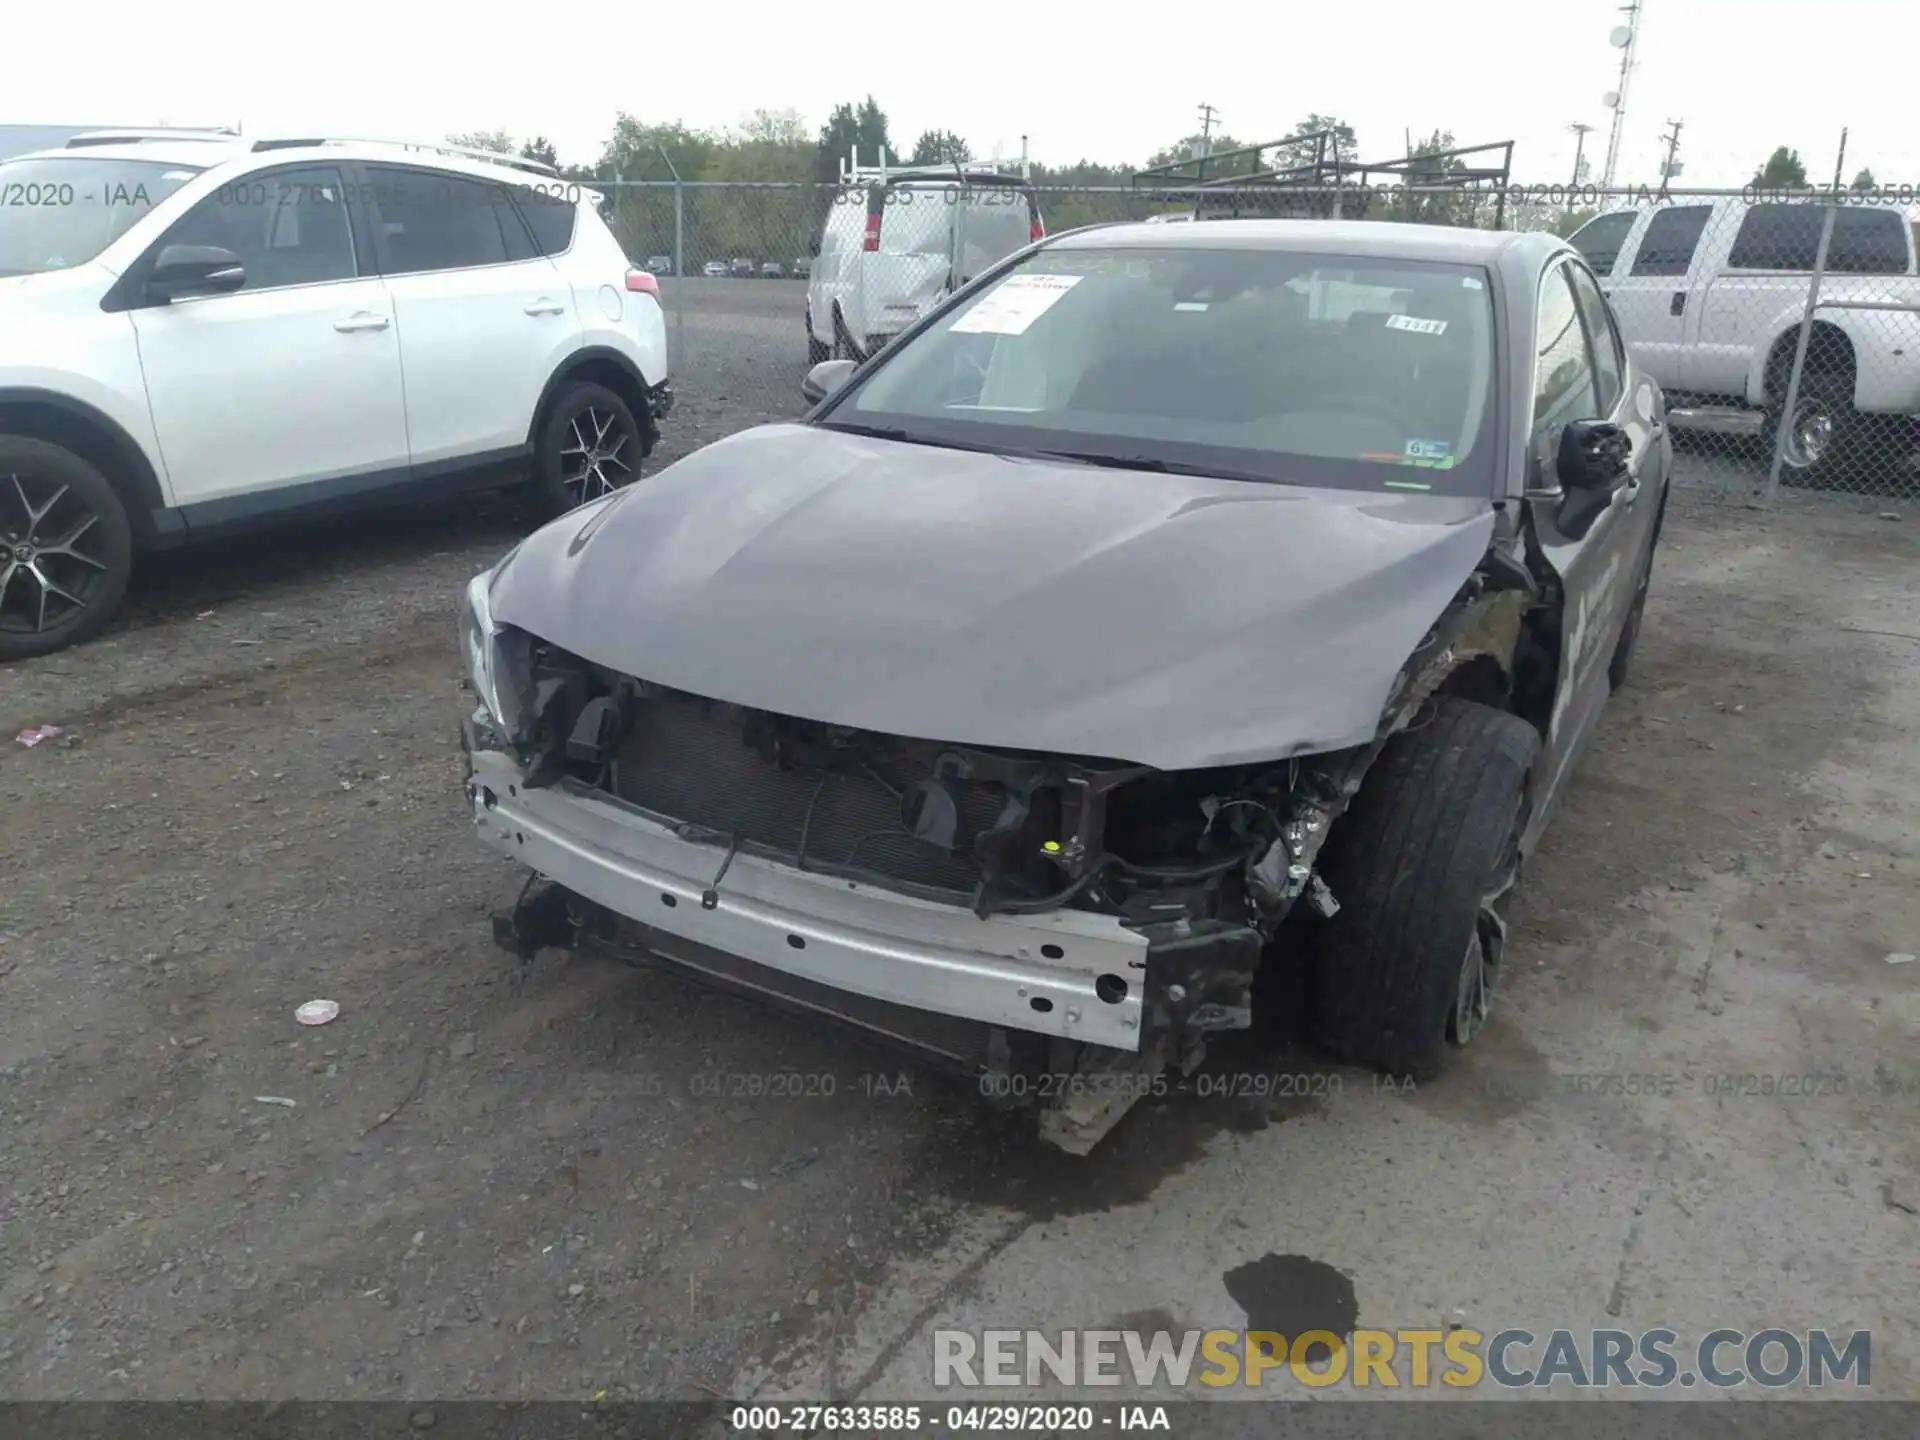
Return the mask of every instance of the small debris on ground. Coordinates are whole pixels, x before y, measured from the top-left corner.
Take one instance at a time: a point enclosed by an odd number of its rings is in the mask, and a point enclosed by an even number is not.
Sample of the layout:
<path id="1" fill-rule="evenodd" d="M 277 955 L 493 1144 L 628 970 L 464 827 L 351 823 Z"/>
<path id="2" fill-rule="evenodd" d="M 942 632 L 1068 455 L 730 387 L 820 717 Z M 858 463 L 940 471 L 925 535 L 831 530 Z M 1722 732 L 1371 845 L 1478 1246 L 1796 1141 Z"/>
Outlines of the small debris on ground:
<path id="1" fill-rule="evenodd" d="M 296 1108 L 297 1102 L 291 1098 L 276 1096 L 261 1095 L 253 1097 L 256 1103 L 271 1105 L 287 1108 Z"/>
<path id="2" fill-rule="evenodd" d="M 450 1052 L 456 1058 L 466 1058 L 471 1057 L 477 1052 L 477 1038 L 474 1032 L 465 1032 L 455 1037 L 450 1046 Z"/>
<path id="3" fill-rule="evenodd" d="M 27 748 L 32 748 L 47 740 L 56 738 L 63 733 L 63 728 L 55 725 L 43 725 L 24 729 L 16 736 L 17 743 Z"/>
<path id="4" fill-rule="evenodd" d="M 316 999 L 303 1003 L 296 1011 L 296 1019 L 302 1026 L 319 1026 L 327 1024 L 339 1015 L 341 1006 L 335 1001 L 323 999 Z"/>
<path id="5" fill-rule="evenodd" d="M 1915 963 L 1916 955 L 1912 953 L 1900 952 L 1890 952 L 1885 957 L 1885 963 L 1892 965 L 1902 965 Z"/>
<path id="6" fill-rule="evenodd" d="M 1880 512 L 1879 518 L 1884 521 L 1898 522 L 1903 518 L 1898 512 Z"/>

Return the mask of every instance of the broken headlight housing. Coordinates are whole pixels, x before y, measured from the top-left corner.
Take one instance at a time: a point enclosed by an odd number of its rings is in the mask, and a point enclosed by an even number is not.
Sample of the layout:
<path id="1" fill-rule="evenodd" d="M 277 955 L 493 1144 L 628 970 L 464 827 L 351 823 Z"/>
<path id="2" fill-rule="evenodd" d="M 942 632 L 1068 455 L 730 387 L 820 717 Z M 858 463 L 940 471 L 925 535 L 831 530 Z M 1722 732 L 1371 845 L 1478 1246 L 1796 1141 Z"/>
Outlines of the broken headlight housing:
<path id="1" fill-rule="evenodd" d="M 462 654 L 469 683 L 490 716 L 509 738 L 518 736 L 529 698 L 526 638 L 517 631 L 496 624 L 491 615 L 489 593 L 496 571 L 487 571 L 473 578 L 467 587 L 460 620 Z"/>

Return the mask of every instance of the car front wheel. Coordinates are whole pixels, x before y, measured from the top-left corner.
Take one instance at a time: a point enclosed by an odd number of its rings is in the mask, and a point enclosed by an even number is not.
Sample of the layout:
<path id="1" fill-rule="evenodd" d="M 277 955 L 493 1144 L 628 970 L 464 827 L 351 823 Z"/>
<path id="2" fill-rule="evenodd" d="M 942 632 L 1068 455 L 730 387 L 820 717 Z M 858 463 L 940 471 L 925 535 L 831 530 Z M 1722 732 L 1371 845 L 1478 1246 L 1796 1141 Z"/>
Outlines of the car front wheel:
<path id="1" fill-rule="evenodd" d="M 570 387 L 558 398 L 540 434 L 534 488 L 541 510 L 555 516 L 600 498 L 633 482 L 640 477 L 644 445 L 642 432 L 625 400 L 603 385 L 585 382 Z"/>
<path id="2" fill-rule="evenodd" d="M 125 508 L 107 479 L 82 457 L 59 446 L 28 437 L 0 436 L 0 663 L 47 654 L 94 637 L 108 624 L 125 592 L 131 574 L 133 551 L 131 528 Z"/>
<path id="3" fill-rule="evenodd" d="M 1483 1027 L 1498 990 L 1505 938 L 1504 903 L 1518 877 L 1520 840 L 1528 820 L 1527 779 L 1541 741 L 1528 723 L 1501 710 L 1442 694 L 1404 731 L 1387 741 L 1349 809 L 1329 836 L 1318 866 L 1340 908 L 1310 940 L 1310 991 L 1319 1040 L 1342 1059 L 1420 1081 L 1439 1073 L 1446 1043 L 1467 1044 Z"/>

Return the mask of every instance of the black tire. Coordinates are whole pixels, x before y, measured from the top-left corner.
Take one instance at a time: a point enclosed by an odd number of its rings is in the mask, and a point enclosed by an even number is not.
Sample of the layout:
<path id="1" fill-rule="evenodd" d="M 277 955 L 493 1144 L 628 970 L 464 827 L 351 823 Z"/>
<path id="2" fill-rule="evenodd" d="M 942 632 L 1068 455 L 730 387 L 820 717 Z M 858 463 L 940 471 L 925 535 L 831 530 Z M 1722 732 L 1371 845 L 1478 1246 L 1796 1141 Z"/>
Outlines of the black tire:
<path id="1" fill-rule="evenodd" d="M 813 331 L 810 310 L 806 316 L 807 344 L 807 361 L 809 369 L 831 358 L 832 347 L 826 343 L 816 339 Z"/>
<path id="2" fill-rule="evenodd" d="M 1861 417 L 1852 405 L 1853 387 L 1850 378 L 1818 372 L 1805 373 L 1795 401 L 1796 420 L 1782 456 L 1781 483 L 1806 488 L 1827 488 L 1858 456 L 1863 429 Z M 1785 406 L 1786 376 L 1782 374 L 1771 388 L 1773 392 L 1766 413 L 1767 454 L 1770 460 Z M 1812 437 L 1824 431 L 1824 437 L 1815 445 Z"/>
<path id="3" fill-rule="evenodd" d="M 535 454 L 535 476 L 529 488 L 535 506 L 543 517 L 557 516 L 639 479 L 646 446 L 644 432 L 626 402 L 617 393 L 597 383 L 583 382 L 568 387 L 556 400 L 542 427 Z M 590 447 L 586 456 L 578 453 L 583 442 Z"/>
<path id="4" fill-rule="evenodd" d="M 1318 1038 L 1334 1055 L 1396 1076 L 1427 1080 L 1440 1070 L 1447 1040 L 1470 1041 L 1496 991 L 1504 928 L 1496 906 L 1517 877 L 1519 840 L 1527 817 L 1527 778 L 1541 742 L 1531 725 L 1503 711 L 1443 694 L 1383 748 L 1346 814 L 1336 824 L 1319 859 L 1319 869 L 1341 908 L 1319 927 L 1309 942 L 1309 995 Z M 1475 1004 L 1467 1007 L 1461 991 L 1477 945 L 1486 984 Z"/>
<path id="5" fill-rule="evenodd" d="M 97 636 L 111 621 L 125 593 L 133 568 L 133 540 L 129 516 L 116 490 L 92 464 L 69 450 L 37 439 L 0 435 L 0 663 L 53 653 Z"/>

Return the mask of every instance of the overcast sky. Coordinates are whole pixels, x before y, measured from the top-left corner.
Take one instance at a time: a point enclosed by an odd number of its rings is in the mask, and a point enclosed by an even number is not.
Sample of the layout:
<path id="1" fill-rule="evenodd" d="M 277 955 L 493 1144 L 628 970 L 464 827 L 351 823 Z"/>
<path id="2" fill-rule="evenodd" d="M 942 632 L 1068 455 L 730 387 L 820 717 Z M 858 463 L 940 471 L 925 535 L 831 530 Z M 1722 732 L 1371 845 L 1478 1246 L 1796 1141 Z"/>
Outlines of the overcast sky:
<path id="1" fill-rule="evenodd" d="M 595 0 L 493 11 L 340 0 L 302 16 L 264 3 L 206 0 L 157 20 L 150 3 L 99 0 L 89 5 L 13 5 L 6 21 L 0 122 L 63 124 L 241 124 L 249 134 L 324 132 L 438 138 L 451 131 L 503 128 L 521 138 L 544 132 L 567 162 L 591 162 L 617 114 L 723 128 L 757 107 L 796 109 L 815 127 L 835 103 L 873 92 L 903 147 L 924 127 L 954 128 L 984 157 L 998 144 L 1012 156 L 1027 133 L 1036 159 L 1134 162 L 1196 128 L 1199 103 L 1215 105 L 1228 132 L 1246 141 L 1274 138 L 1310 111 L 1336 114 L 1355 126 L 1364 159 L 1403 154 L 1405 133 L 1451 128 L 1460 144 L 1515 139 L 1517 179 L 1562 182 L 1572 173 L 1574 121 L 1597 127 L 1586 139 L 1598 177 L 1619 61 L 1607 33 L 1625 17 L 1607 0 L 1491 0 L 1455 5 L 1368 0 L 1327 7 L 1221 0 L 1190 9 L 1045 0 L 1002 11 L 923 3 L 811 4 L 757 0 L 651 6 Z M 1831 175 L 1840 128 L 1850 126 L 1846 173 L 1867 164 L 1881 182 L 1920 183 L 1920 132 L 1910 58 L 1920 51 L 1920 6 L 1905 0 L 1646 0 L 1617 177 L 1653 180 L 1665 123 L 1681 119 L 1682 183 L 1742 184 L 1776 144 L 1798 147 L 1815 180 Z"/>

